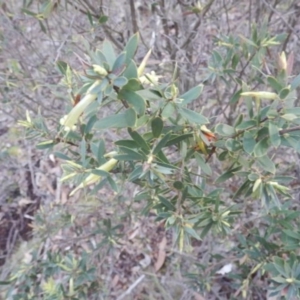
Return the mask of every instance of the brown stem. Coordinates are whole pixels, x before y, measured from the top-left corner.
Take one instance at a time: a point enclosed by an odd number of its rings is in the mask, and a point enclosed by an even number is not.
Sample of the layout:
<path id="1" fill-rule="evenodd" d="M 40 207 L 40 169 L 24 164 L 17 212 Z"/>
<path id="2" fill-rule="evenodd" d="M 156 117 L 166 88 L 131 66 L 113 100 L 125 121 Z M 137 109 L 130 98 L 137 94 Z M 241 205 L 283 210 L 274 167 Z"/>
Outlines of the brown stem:
<path id="1" fill-rule="evenodd" d="M 131 16 L 133 29 L 133 33 L 135 33 L 139 31 L 138 25 L 137 22 L 136 12 L 134 4 L 134 0 L 130 0 L 130 6 Z"/>

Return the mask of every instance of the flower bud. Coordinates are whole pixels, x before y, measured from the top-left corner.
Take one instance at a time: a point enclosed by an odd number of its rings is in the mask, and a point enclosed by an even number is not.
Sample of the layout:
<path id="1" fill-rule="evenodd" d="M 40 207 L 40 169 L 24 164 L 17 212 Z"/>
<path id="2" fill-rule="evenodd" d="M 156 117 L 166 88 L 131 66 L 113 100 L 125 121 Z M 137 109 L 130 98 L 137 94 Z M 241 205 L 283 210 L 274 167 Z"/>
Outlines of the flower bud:
<path id="1" fill-rule="evenodd" d="M 74 189 L 70 194 L 70 196 L 74 195 L 78 190 L 83 188 L 87 186 L 95 183 L 101 180 L 101 176 L 94 174 L 90 174 L 87 178 Z M 112 170 L 116 165 L 118 161 L 116 159 L 112 158 L 98 168 L 96 169 L 98 170 L 102 170 L 108 172 Z"/>
<path id="2" fill-rule="evenodd" d="M 107 73 L 106 69 L 101 66 L 97 65 L 94 64 L 93 67 L 93 71 L 104 77 L 107 76 L 108 72 Z"/>
<path id="3" fill-rule="evenodd" d="M 244 92 L 239 95 L 248 97 L 246 96 L 254 97 L 262 99 L 267 99 L 274 100 L 278 98 L 278 95 L 275 93 L 262 91 L 254 92 L 256 91 L 251 91 L 249 92 Z"/>

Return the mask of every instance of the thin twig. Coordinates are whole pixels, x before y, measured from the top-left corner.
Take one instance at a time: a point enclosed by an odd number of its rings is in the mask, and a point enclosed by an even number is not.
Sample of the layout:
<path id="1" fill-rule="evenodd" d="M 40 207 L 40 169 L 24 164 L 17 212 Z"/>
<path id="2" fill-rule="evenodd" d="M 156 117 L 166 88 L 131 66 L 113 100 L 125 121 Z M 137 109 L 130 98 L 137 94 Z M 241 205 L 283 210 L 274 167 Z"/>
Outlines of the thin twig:
<path id="1" fill-rule="evenodd" d="M 139 30 L 137 22 L 136 10 L 135 9 L 134 2 L 135 2 L 134 0 L 130 0 L 129 2 L 130 6 L 131 18 L 132 22 L 133 32 L 134 33 L 138 32 Z"/>
<path id="2" fill-rule="evenodd" d="M 291 33 L 292 31 L 299 40 L 300 38 L 297 34 L 292 26 L 293 25 L 291 25 L 284 19 L 280 13 L 276 10 L 268 3 L 264 0 L 262 0 L 265 5 L 279 17 L 282 21 L 291 31 Z"/>
<path id="3" fill-rule="evenodd" d="M 132 292 L 134 288 L 144 280 L 145 276 L 146 275 L 141 275 L 125 292 L 117 298 L 117 300 L 121 300 L 123 299 Z"/>
<path id="4" fill-rule="evenodd" d="M 57 52 L 57 53 L 56 57 L 54 61 L 57 62 L 58 59 L 61 53 L 61 51 L 67 40 L 71 34 L 72 29 L 75 18 L 75 13 L 72 18 L 70 26 L 67 34 L 65 38 L 59 47 L 56 52 Z"/>

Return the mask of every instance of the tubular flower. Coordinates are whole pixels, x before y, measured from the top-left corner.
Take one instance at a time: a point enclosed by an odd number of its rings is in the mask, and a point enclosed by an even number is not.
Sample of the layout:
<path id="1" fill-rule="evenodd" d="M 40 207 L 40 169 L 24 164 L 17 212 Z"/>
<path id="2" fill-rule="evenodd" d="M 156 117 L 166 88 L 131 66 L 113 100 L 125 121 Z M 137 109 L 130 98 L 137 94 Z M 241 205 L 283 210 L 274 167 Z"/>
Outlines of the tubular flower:
<path id="1" fill-rule="evenodd" d="M 84 98 L 70 111 L 68 115 L 61 119 L 60 121 L 63 126 L 65 131 L 69 131 L 74 129 L 74 126 L 77 122 L 80 116 L 87 107 L 97 98 L 97 94 L 93 94 L 91 93 L 94 88 L 102 81 L 98 80 L 89 88 Z"/>
<path id="2" fill-rule="evenodd" d="M 151 54 L 152 50 L 150 49 L 142 61 L 139 67 L 138 68 L 138 75 L 139 77 L 142 76 L 142 75 L 147 64 L 147 62 Z"/>
<path id="3" fill-rule="evenodd" d="M 101 176 L 94 174 L 90 174 L 87 178 L 74 189 L 70 194 L 70 196 L 74 195 L 78 190 L 83 188 L 87 186 L 95 183 L 101 180 Z M 116 165 L 118 161 L 117 159 L 111 158 L 111 159 L 96 169 L 96 170 L 100 170 L 108 172 L 112 170 Z"/>
<path id="4" fill-rule="evenodd" d="M 150 86 L 153 86 L 158 84 L 158 80 L 164 76 L 159 75 L 155 75 L 157 74 L 153 71 L 151 71 L 151 72 L 144 75 L 140 77 L 139 78 L 140 82 L 143 84 L 150 84 Z"/>
<path id="5" fill-rule="evenodd" d="M 274 100 L 278 98 L 278 95 L 276 93 L 270 92 L 260 91 L 254 92 L 256 91 L 252 91 L 248 92 L 244 92 L 239 95 L 243 96 L 247 96 L 254 97 L 261 99 L 267 99 Z"/>

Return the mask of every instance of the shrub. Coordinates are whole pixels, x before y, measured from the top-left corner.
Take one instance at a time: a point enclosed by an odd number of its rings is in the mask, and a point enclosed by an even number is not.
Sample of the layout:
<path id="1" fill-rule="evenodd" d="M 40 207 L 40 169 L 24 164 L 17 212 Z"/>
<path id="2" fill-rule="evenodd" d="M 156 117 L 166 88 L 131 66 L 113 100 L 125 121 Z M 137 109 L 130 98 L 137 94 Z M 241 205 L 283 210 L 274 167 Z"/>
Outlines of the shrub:
<path id="1" fill-rule="evenodd" d="M 27 115 L 27 119 L 19 123 L 26 128 L 27 136 L 44 139 L 38 145 L 38 149 L 51 149 L 61 147 L 55 153 L 56 157 L 62 160 L 63 182 L 70 182 L 75 185 L 71 195 L 78 193 L 87 198 L 102 189 L 112 189 L 117 195 L 126 187 L 136 186 L 136 193 L 130 192 L 129 197 L 142 206 L 140 216 L 155 212 L 156 221 L 163 221 L 166 228 L 172 230 L 174 245 L 181 251 L 188 251 L 196 239 L 203 242 L 208 236 L 213 237 L 216 245 L 230 242 L 227 259 L 221 251 L 212 248 L 210 261 L 214 261 L 213 267 L 199 263 L 194 265 L 194 271 L 186 274 L 187 281 L 197 290 L 206 295 L 214 288 L 216 272 L 229 278 L 234 298 L 251 296 L 257 288 L 253 284 L 260 280 L 268 284 L 269 296 L 280 296 L 290 299 L 300 296 L 299 213 L 294 207 L 292 184 L 292 162 L 282 157 L 281 153 L 300 152 L 300 107 L 295 106 L 296 90 L 300 84 L 300 75 L 292 77 L 293 59 L 281 52 L 275 62 L 268 54 L 284 39 L 282 35 L 272 36 L 265 30 L 258 31 L 254 26 L 251 38 L 228 36 L 219 39 L 208 65 L 206 79 L 188 91 L 179 92 L 176 66 L 170 83 L 164 76 L 146 68 L 151 51 L 146 54 L 143 61 L 137 65 L 134 59 L 139 39 L 138 33 L 132 36 L 123 50 L 117 54 L 110 42 L 104 41 L 101 49 L 94 51 L 87 49 L 89 61 L 85 61 L 85 70 L 75 71 L 66 62 L 60 61 L 56 65 L 64 77 L 64 84 L 73 96 L 73 105 L 66 116 L 58 116 L 56 130 L 48 129 L 47 120 Z M 103 289 L 87 252 L 81 255 L 57 253 L 49 251 L 42 261 L 36 261 L 33 254 L 32 263 L 20 267 L 12 276 L 9 282 L 14 284 L 14 299 L 33 299 L 33 295 L 43 295 L 43 299 L 92 299 Z M 229 99 L 224 99 L 232 113 L 222 124 L 216 117 L 206 118 L 204 109 L 191 109 L 192 102 L 200 99 L 206 82 L 212 82 L 227 93 Z M 112 249 L 118 238 L 118 225 L 108 218 L 100 231 L 103 237 L 101 245 Z M 35 225 L 37 229 L 42 225 L 40 212 L 36 218 Z M 109 115 L 103 116 L 103 107 L 109 107 Z M 113 133 L 114 141 L 108 133 Z"/>

